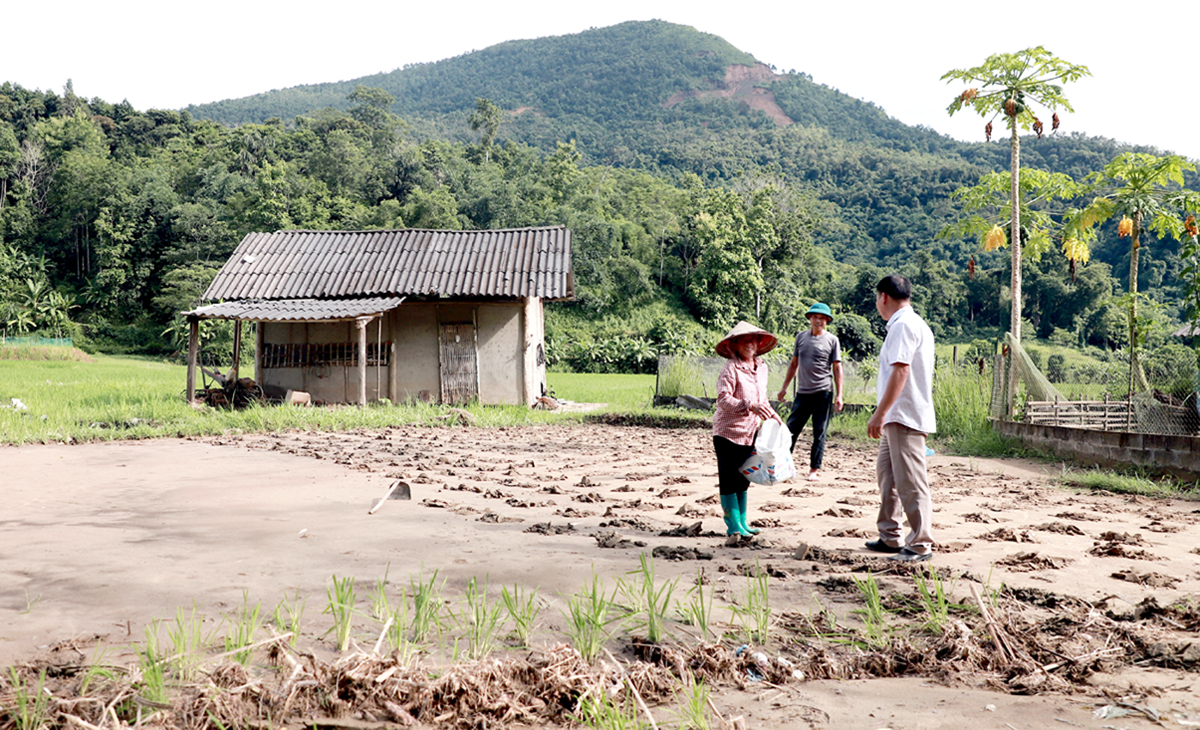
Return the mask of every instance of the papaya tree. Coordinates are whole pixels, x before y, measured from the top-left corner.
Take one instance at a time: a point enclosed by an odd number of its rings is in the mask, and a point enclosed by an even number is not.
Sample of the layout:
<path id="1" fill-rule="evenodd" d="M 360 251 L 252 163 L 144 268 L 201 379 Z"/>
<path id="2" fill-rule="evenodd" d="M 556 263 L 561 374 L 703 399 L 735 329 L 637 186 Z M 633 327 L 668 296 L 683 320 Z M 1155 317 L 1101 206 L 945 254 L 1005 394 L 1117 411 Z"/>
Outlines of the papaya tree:
<path id="1" fill-rule="evenodd" d="M 1125 152 L 1113 159 L 1104 169 L 1089 176 L 1088 195 L 1093 196 L 1091 203 L 1070 213 L 1064 230 L 1068 243 L 1075 241 L 1077 246 L 1085 246 L 1096 237 L 1095 225 L 1119 215 L 1118 237 L 1130 239 L 1130 256 L 1128 310 L 1129 341 L 1131 358 L 1130 384 L 1148 388 L 1137 362 L 1138 273 L 1142 233 L 1147 228 L 1161 238 L 1168 235 L 1185 244 L 1184 257 L 1187 253 L 1186 246 L 1195 236 L 1195 219 L 1183 217 L 1200 211 L 1200 193 L 1184 188 L 1184 172 L 1197 170 L 1194 164 L 1178 154 L 1158 156 L 1146 153 Z"/>
<path id="2" fill-rule="evenodd" d="M 1052 132 L 1059 128 L 1058 110 L 1073 111 L 1061 85 L 1091 75 L 1087 67 L 1069 63 L 1056 57 L 1040 45 L 1014 53 L 1002 53 L 989 56 L 982 65 L 972 68 L 951 70 L 942 76 L 942 80 L 967 84 L 968 88 L 955 97 L 947 110 L 950 115 L 969 107 L 988 120 L 985 129 L 986 140 L 991 140 L 994 119 L 1002 114 L 1010 134 L 1011 163 L 1010 168 L 1010 229 L 1020 242 L 1021 220 L 1020 181 L 1020 130 L 1033 131 L 1040 139 L 1044 130 L 1044 124 L 1035 112 L 1035 107 L 1042 107 L 1051 113 Z M 1021 245 L 1013 245 L 1011 283 L 1012 296 L 1010 331 L 1015 340 L 1020 341 L 1021 317 Z"/>
<path id="3" fill-rule="evenodd" d="M 1031 168 L 1022 168 L 1019 173 L 1018 217 L 1021 222 L 1020 239 L 1025 255 L 1036 260 L 1053 248 L 1052 239 L 1056 235 L 1066 212 L 1065 202 L 1078 198 L 1086 188 L 1067 175 Z M 1000 172 L 984 173 L 976 186 L 964 186 L 954 191 L 950 197 L 959 204 L 964 216 L 941 230 L 938 237 L 977 237 L 984 251 L 991 251 L 1008 245 L 1010 234 L 1004 229 L 1011 217 L 1011 176 Z M 1063 254 L 1071 263 L 1072 276 L 1077 264 L 1087 264 L 1091 250 L 1071 240 L 1063 245 Z"/>

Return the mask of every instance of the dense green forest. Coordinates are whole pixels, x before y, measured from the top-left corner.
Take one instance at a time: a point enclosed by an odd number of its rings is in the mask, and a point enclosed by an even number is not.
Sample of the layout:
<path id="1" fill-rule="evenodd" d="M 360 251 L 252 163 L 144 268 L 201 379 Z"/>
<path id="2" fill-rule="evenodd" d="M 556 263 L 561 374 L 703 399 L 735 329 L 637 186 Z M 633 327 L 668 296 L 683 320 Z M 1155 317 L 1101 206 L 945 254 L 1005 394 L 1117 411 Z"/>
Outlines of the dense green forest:
<path id="1" fill-rule="evenodd" d="M 882 330 L 873 308 L 873 283 L 888 269 L 908 273 L 918 288 L 915 302 L 943 338 L 993 337 L 1006 320 L 1007 252 L 981 252 L 978 239 L 943 234 L 962 214 L 952 192 L 1008 165 L 1007 143 L 959 143 L 930 130 L 905 126 L 869 103 L 849 98 L 799 73 L 762 73 L 752 86 L 767 92 L 791 123 L 783 123 L 735 98 L 696 93 L 720 87 L 731 65 L 753 66 L 755 59 L 718 38 L 681 26 L 650 20 L 568 36 L 511 42 L 459 57 L 347 82 L 301 87 L 184 109 L 138 111 L 128 104 L 76 97 L 69 82 L 60 93 L 0 84 L 0 331 L 64 333 L 102 349 L 165 353 L 178 349 L 178 311 L 193 306 L 215 271 L 247 232 L 291 228 L 484 228 L 563 224 L 573 230 L 578 301 L 550 311 L 549 355 L 558 365 L 584 370 L 647 370 L 657 350 L 700 350 L 736 318 L 749 318 L 784 333 L 799 328 L 809 302 L 824 299 L 838 311 L 839 332 L 853 354 L 869 354 Z M 1101 229 L 1089 263 L 1072 276 L 1056 251 L 1025 259 L 1024 311 L 1032 332 L 1064 342 L 1113 348 L 1128 344 L 1117 298 L 1128 282 L 1129 249 L 1112 227 Z M 1056 134 L 1023 143 L 1023 164 L 1082 180 L 1128 147 L 1076 134 Z M 1175 241 L 1144 237 L 1139 263 L 1141 285 L 1162 305 L 1148 309 L 1159 334 L 1180 318 L 1180 257 Z"/>

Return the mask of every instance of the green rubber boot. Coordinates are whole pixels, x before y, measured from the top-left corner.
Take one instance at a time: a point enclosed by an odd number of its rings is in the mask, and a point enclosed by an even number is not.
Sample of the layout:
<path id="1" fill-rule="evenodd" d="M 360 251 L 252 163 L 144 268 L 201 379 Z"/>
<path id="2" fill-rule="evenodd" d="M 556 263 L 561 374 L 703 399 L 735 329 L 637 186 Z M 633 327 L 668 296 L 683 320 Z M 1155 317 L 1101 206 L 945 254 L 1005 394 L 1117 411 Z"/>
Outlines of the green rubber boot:
<path id="1" fill-rule="evenodd" d="M 745 490 L 736 494 L 738 505 L 738 509 L 737 514 L 739 518 L 739 524 L 741 531 L 750 535 L 756 535 L 760 533 L 759 529 L 750 527 L 748 523 L 748 519 L 747 515 L 748 511 L 748 491 Z"/>
<path id="2" fill-rule="evenodd" d="M 720 501 L 728 536 L 740 536 L 749 537 L 750 533 L 743 531 L 739 505 L 738 494 L 721 494 Z"/>

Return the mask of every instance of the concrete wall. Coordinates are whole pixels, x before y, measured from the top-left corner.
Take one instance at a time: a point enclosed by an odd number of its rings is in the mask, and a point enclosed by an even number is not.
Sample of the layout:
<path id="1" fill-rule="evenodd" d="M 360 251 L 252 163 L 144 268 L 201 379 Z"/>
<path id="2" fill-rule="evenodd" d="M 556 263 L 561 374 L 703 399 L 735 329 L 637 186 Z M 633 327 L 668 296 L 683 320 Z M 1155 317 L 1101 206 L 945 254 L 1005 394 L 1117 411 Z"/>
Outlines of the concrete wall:
<path id="1" fill-rule="evenodd" d="M 359 374 L 357 367 L 325 366 L 306 368 L 274 368 L 264 367 L 261 374 L 256 374 L 256 378 L 269 394 L 290 389 L 309 392 L 314 400 L 326 402 L 358 402 Z M 273 323 L 264 321 L 260 326 L 261 342 L 265 344 L 303 344 L 358 343 L 358 333 L 354 322 Z M 388 369 L 371 366 L 366 369 L 368 402 L 388 395 Z M 378 336 L 377 323 L 373 322 L 368 328 L 368 341 L 375 344 Z M 386 323 L 382 339 L 388 339 Z"/>
<path id="2" fill-rule="evenodd" d="M 518 304 L 480 304 L 476 317 L 480 391 L 480 402 L 486 405 L 524 403 L 522 352 L 522 306 Z"/>
<path id="3" fill-rule="evenodd" d="M 434 304 L 403 304 L 388 314 L 393 346 L 392 361 L 392 402 L 428 401 L 437 402 L 440 396 L 440 389 L 437 310 Z"/>
<path id="4" fill-rule="evenodd" d="M 397 402 L 420 401 L 438 402 L 441 393 L 439 335 L 442 323 L 473 323 L 476 328 L 479 398 L 482 404 L 529 404 L 540 394 L 545 381 L 545 365 L 537 366 L 527 340 L 534 335 L 533 348 L 544 342 L 540 299 L 533 302 L 445 302 L 404 304 L 384 316 L 382 340 L 391 342 L 390 368 L 367 367 L 367 396 L 369 401 L 385 397 Z M 308 391 L 315 400 L 330 402 L 358 402 L 358 371 L 353 367 L 332 366 L 313 368 L 265 368 L 257 378 L 264 387 L 279 392 L 289 389 Z M 359 337 L 354 322 L 322 322 L 314 323 L 261 323 L 262 344 L 306 343 L 356 343 Z M 378 338 L 377 321 L 368 326 L 368 341 L 374 345 Z M 534 316 L 530 327 L 525 324 L 531 311 Z"/>
<path id="5" fill-rule="evenodd" d="M 1189 480 L 1200 479 L 1200 438 L 1196 437 L 1118 432 L 1045 425 L 1007 422 L 993 420 L 993 424 L 1001 434 L 1021 440 L 1026 444 L 1050 451 L 1071 459 L 1102 466 L 1134 465 Z"/>

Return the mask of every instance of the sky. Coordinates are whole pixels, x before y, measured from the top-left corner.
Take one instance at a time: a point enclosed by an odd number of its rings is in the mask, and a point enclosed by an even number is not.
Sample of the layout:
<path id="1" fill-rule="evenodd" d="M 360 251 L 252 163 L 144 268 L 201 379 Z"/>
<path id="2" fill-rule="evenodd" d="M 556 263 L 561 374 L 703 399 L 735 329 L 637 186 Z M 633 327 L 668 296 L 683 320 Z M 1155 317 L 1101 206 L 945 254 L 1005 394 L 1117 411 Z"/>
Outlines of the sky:
<path id="1" fill-rule="evenodd" d="M 1064 88 L 1075 113 L 1061 113 L 1061 132 L 1079 132 L 1178 153 L 1200 161 L 1199 103 L 1191 83 L 1197 50 L 1195 13 L 1175 0 L 1143 0 L 1124 10 L 1116 2 L 1065 0 L 1015 4 L 1011 13 L 1000 3 L 929 0 L 761 0 L 756 3 L 667 0 L 606 0 L 600 3 L 430 0 L 388 2 L 356 0 L 288 5 L 250 0 L 191 3 L 138 0 L 62 0 L 56 3 L 12 3 L 4 9 L 0 80 L 60 93 L 69 78 L 78 96 L 130 102 L 136 109 L 175 108 L 299 85 L 352 79 L 417 63 L 437 61 L 510 40 L 570 34 L 632 20 L 660 19 L 714 34 L 776 69 L 805 72 L 818 82 L 877 105 L 905 124 L 926 126 L 961 140 L 981 141 L 985 120 L 968 110 L 949 117 L 944 109 L 964 87 L 939 80 L 946 71 L 980 65 L 989 55 L 1041 45 L 1063 60 L 1088 67 L 1093 75 Z"/>

